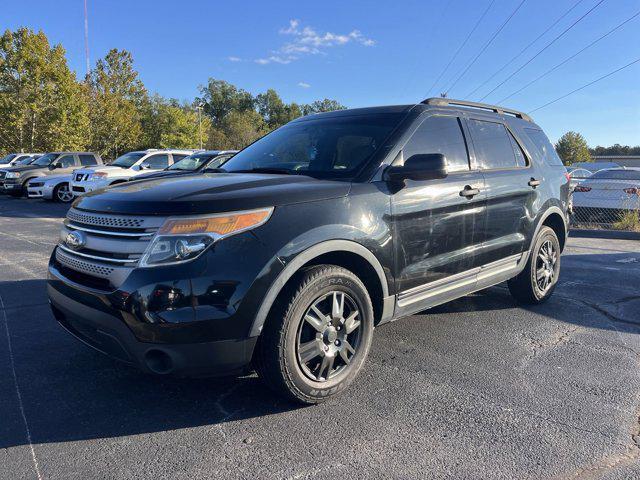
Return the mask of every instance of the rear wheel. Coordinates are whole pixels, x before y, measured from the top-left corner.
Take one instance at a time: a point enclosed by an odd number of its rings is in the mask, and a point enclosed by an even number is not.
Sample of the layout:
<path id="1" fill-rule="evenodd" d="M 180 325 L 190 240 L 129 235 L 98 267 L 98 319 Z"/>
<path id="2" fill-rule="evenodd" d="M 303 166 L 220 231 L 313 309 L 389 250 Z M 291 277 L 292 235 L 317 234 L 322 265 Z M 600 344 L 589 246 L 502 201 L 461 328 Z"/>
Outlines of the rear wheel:
<path id="1" fill-rule="evenodd" d="M 522 303 L 529 304 L 537 304 L 545 302 L 552 294 L 557 284 L 560 271 L 560 256 L 561 252 L 559 240 L 553 229 L 544 225 L 539 233 L 529 256 L 525 269 L 516 277 L 508 281 L 508 285 L 510 292 L 515 299 Z"/>
<path id="2" fill-rule="evenodd" d="M 291 287 L 284 291 L 277 301 L 266 323 L 257 347 L 256 364 L 259 375 L 267 385 L 279 393 L 298 402 L 313 404 L 321 402 L 345 389 L 353 380 L 361 368 L 369 351 L 373 330 L 373 311 L 370 298 L 364 285 L 352 272 L 340 267 L 329 265 L 310 267 L 296 276 Z"/>
<path id="3" fill-rule="evenodd" d="M 59 202 L 64 203 L 68 203 L 72 201 L 74 197 L 70 189 L 69 183 L 63 183 L 55 187 L 53 194 L 53 200 Z"/>

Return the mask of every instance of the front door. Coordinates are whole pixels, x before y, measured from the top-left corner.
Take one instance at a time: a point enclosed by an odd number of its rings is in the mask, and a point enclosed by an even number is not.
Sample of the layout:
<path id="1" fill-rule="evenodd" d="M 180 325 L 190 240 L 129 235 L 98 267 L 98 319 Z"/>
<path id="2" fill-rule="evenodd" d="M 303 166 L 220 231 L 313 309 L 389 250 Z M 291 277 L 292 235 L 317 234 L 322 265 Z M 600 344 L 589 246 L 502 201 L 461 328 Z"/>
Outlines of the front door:
<path id="1" fill-rule="evenodd" d="M 476 266 L 474 253 L 482 244 L 485 218 L 484 199 L 484 182 L 482 173 L 471 169 L 467 145 L 463 131 L 461 120 L 457 116 L 431 115 L 424 120 L 404 147 L 402 153 L 404 160 L 415 154 L 442 153 L 447 160 L 448 176 L 444 179 L 420 181 L 406 180 L 404 187 L 391 196 L 391 221 L 394 232 L 395 274 L 400 310 L 415 311 L 421 306 L 426 306 L 424 290 L 470 271 Z M 475 281 L 470 275 L 469 282 Z"/>

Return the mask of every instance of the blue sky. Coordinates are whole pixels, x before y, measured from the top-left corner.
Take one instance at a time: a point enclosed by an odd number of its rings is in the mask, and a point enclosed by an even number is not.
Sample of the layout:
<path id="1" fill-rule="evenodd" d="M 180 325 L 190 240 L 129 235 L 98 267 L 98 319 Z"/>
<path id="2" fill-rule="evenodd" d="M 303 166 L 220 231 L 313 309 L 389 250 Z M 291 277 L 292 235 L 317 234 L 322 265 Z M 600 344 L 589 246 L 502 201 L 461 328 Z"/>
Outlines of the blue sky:
<path id="1" fill-rule="evenodd" d="M 180 99 L 192 99 L 209 77 L 224 79 L 255 94 L 274 87 L 286 101 L 306 102 L 327 97 L 336 99 L 350 107 L 415 102 L 448 88 L 522 0 L 496 0 L 434 91 L 428 90 L 492 0 L 425 0 L 385 2 L 324 0 L 320 2 L 290 1 L 130 1 L 89 0 L 90 54 L 93 61 L 114 47 L 131 51 L 144 84 L 152 91 Z M 554 141 L 566 130 L 576 130 L 585 136 L 591 145 L 640 144 L 640 62 L 532 115 Z M 640 57 L 639 16 L 565 65 L 506 102 L 509 107 L 529 111 Z M 578 0 L 527 0 L 476 62 L 449 92 L 449 97 L 464 98 L 569 9 Z M 44 31 L 52 42 L 64 44 L 71 67 L 82 76 L 84 72 L 83 0 L 34 1 L 6 0 L 2 8 L 0 27 L 12 29 L 22 26 Z M 484 101 L 496 102 L 639 11 L 640 0 L 607 0 Z M 599 1 L 583 0 L 518 60 L 469 98 L 478 100 Z"/>

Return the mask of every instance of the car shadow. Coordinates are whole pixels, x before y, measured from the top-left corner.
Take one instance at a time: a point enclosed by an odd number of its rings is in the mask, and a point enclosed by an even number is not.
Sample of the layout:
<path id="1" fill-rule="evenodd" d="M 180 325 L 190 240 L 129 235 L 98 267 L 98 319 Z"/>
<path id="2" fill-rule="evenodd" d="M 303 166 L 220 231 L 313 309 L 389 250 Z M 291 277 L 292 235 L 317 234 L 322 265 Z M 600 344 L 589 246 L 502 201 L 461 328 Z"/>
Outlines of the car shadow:
<path id="1" fill-rule="evenodd" d="M 0 195 L 0 217 L 13 218 L 38 218 L 61 219 L 65 217 L 71 205 L 36 199 L 18 198 L 7 195 Z"/>
<path id="2" fill-rule="evenodd" d="M 32 444 L 126 436 L 204 426 L 229 429 L 236 420 L 273 415 L 302 407 L 277 397 L 253 375 L 236 378 L 196 379 L 151 376 L 121 364 L 85 346 L 62 330 L 55 321 L 46 302 L 45 280 L 29 280 L 0 282 L 0 298 L 5 307 L 4 312 L 0 311 L 0 325 L 6 320 L 11 342 L 11 355 L 5 353 L 8 349 L 4 335 L 0 335 L 0 404 L 4 413 L 0 433 L 0 449 L 27 443 L 18 397 L 22 398 L 24 414 L 28 420 Z M 556 294 L 544 305 L 524 307 L 530 311 L 565 323 L 591 328 L 640 333 L 640 318 L 619 322 L 592 309 L 587 315 L 585 300 L 567 298 L 562 279 Z M 506 287 L 502 284 L 425 311 L 425 315 L 467 312 L 485 312 L 521 308 L 511 297 Z M 609 264 L 631 254 L 614 254 L 567 255 L 562 258 L 566 269 L 561 278 L 574 278 L 587 265 Z M 384 335 L 383 331 L 400 324 L 389 324 L 377 334 Z M 15 368 L 19 396 L 11 372 Z"/>

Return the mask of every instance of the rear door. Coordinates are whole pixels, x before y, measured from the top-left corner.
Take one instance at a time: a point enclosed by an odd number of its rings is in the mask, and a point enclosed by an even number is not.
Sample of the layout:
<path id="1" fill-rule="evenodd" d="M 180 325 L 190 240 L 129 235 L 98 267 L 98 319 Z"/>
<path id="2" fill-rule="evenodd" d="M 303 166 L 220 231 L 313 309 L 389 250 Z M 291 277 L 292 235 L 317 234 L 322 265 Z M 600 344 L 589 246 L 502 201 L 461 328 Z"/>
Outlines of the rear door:
<path id="1" fill-rule="evenodd" d="M 150 170 L 163 170 L 169 166 L 169 154 L 155 154 L 146 158 L 143 163 L 147 165 Z"/>
<path id="2" fill-rule="evenodd" d="M 474 252 L 483 242 L 482 234 L 484 223 L 484 181 L 482 173 L 475 170 L 470 163 L 469 152 L 461 119 L 454 115 L 432 114 L 423 121 L 403 148 L 402 155 L 405 160 L 416 154 L 443 153 L 448 163 L 448 177 L 441 179 L 420 181 L 406 180 L 405 186 L 391 196 L 391 220 L 394 233 L 395 265 L 395 276 L 400 294 L 398 302 L 400 309 L 416 311 L 416 306 L 426 306 L 430 300 L 427 292 L 435 284 L 446 283 L 474 267 Z M 469 281 L 473 283 L 473 276 L 469 276 Z"/>
<path id="3" fill-rule="evenodd" d="M 537 183 L 542 181 L 531 164 L 531 160 L 519 141 L 505 123 L 493 118 L 475 117 L 471 114 L 467 120 L 477 163 L 484 175 L 486 194 L 487 210 L 485 220 L 485 240 L 478 260 L 483 265 L 509 258 L 521 253 L 527 248 L 530 237 L 537 196 Z"/>

